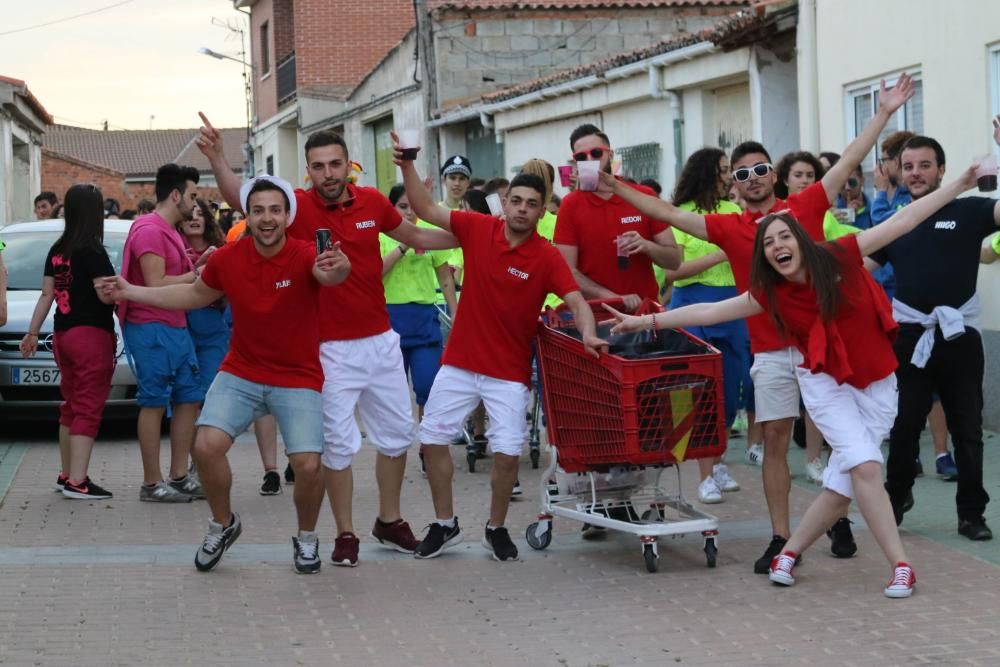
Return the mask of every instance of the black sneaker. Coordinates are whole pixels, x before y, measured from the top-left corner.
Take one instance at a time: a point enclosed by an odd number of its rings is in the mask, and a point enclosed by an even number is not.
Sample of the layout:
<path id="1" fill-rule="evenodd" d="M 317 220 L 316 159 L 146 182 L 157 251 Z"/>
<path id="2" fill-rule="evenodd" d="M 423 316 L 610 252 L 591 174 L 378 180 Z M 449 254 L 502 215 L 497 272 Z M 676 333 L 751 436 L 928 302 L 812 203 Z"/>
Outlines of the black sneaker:
<path id="1" fill-rule="evenodd" d="M 284 473 L 285 484 L 294 484 L 295 480 L 295 473 L 289 462 L 286 466 Z"/>
<path id="2" fill-rule="evenodd" d="M 441 554 L 444 550 L 452 547 L 462 542 L 464 538 L 456 518 L 454 526 L 449 528 L 435 521 L 429 525 L 427 533 L 414 552 L 415 557 L 421 559 L 433 558 Z"/>
<path id="3" fill-rule="evenodd" d="M 260 495 L 265 496 L 271 496 L 281 494 L 281 480 L 277 471 L 272 470 L 265 473 L 262 485 L 259 491 Z"/>
<path id="4" fill-rule="evenodd" d="M 292 537 L 294 565 L 296 572 L 303 574 L 311 574 L 319 571 L 321 567 L 321 559 L 319 555 L 319 544 L 318 539 L 311 541 L 306 541 L 300 540 L 296 537 Z M 276 477 L 278 473 L 274 473 Z"/>
<path id="5" fill-rule="evenodd" d="M 521 486 L 519 480 L 516 480 L 512 488 L 511 494 L 511 498 L 515 498 L 523 495 L 523 491 Z"/>
<path id="6" fill-rule="evenodd" d="M 973 541 L 987 541 L 992 539 L 992 531 L 987 525 L 984 519 L 982 517 L 972 520 L 959 519 L 958 533 Z"/>
<path id="7" fill-rule="evenodd" d="M 206 535 L 200 548 L 196 553 L 195 560 L 196 568 L 201 571 L 208 571 L 215 567 L 221 559 L 226 550 L 237 540 L 242 531 L 242 527 L 239 515 L 234 512 L 229 526 L 225 527 L 213 521 L 209 521 L 209 531 Z"/>
<path id="8" fill-rule="evenodd" d="M 56 482 L 53 486 L 53 490 L 56 492 L 61 492 L 63 489 L 67 480 L 69 476 L 62 472 L 60 472 L 57 478 Z"/>
<path id="9" fill-rule="evenodd" d="M 916 477 L 924 477 L 924 471 L 921 460 L 918 456 L 914 463 L 914 472 Z"/>
<path id="10" fill-rule="evenodd" d="M 753 570 L 755 574 L 768 574 L 772 560 L 776 556 L 782 552 L 788 539 L 778 535 L 773 535 L 772 540 L 762 556 L 755 561 Z M 796 565 L 801 563 L 802 558 L 800 553 L 796 558 Z"/>
<path id="11" fill-rule="evenodd" d="M 483 546 L 492 552 L 493 559 L 499 561 L 517 560 L 518 556 L 517 546 L 511 540 L 508 530 L 505 527 L 501 526 L 492 529 L 487 527 L 484 533 Z"/>
<path id="12" fill-rule="evenodd" d="M 855 555 L 857 551 L 857 545 L 854 539 L 851 527 L 852 522 L 845 517 L 840 519 L 827 531 L 827 535 L 831 540 L 830 550 L 833 555 L 838 558 L 849 558 Z"/>
<path id="13" fill-rule="evenodd" d="M 113 497 L 113 494 L 91 481 L 89 476 L 85 481 L 78 485 L 66 479 L 62 493 L 64 497 L 74 499 L 89 499 L 93 500 L 100 499 L 109 499 Z"/>

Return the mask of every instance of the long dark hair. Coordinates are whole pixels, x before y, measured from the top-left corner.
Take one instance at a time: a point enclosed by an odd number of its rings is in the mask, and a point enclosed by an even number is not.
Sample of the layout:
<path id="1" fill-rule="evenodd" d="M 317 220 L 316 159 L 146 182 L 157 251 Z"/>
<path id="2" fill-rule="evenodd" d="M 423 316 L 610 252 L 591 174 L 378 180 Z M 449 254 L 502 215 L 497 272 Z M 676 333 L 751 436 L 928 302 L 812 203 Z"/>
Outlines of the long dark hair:
<path id="1" fill-rule="evenodd" d="M 88 248 L 104 253 L 103 245 L 104 227 L 104 199 L 100 190 L 94 184 L 79 184 L 71 186 L 63 199 L 65 224 L 63 232 L 53 246 L 53 252 L 69 258 L 77 251 Z"/>
<path id="2" fill-rule="evenodd" d="M 198 198 L 196 204 L 202 212 L 204 230 L 203 237 L 211 246 L 220 247 L 225 244 L 225 237 L 219 224 L 216 220 L 215 216 L 211 208 L 205 200 Z"/>
<path id="3" fill-rule="evenodd" d="M 750 285 L 752 290 L 763 292 L 766 300 L 765 308 L 771 315 L 780 334 L 786 333 L 785 324 L 777 307 L 775 287 L 785 280 L 767 260 L 764 247 L 764 236 L 769 226 L 776 221 L 785 222 L 797 243 L 802 264 L 816 293 L 820 317 L 827 322 L 835 318 L 842 299 L 838 281 L 841 272 L 839 259 L 830 249 L 841 249 L 837 244 L 820 245 L 814 242 L 790 213 L 782 212 L 766 216 L 759 223 L 755 237 L 750 276 Z"/>
<path id="4" fill-rule="evenodd" d="M 707 147 L 698 150 L 691 154 L 683 168 L 671 198 L 675 205 L 690 201 L 694 202 L 701 211 L 712 212 L 717 208 L 722 198 L 719 193 L 719 185 L 720 173 L 719 162 L 726 154 L 720 149 Z"/>
<path id="5" fill-rule="evenodd" d="M 774 188 L 775 194 L 778 198 L 785 199 L 789 196 L 788 187 L 786 183 L 792 166 L 796 163 L 801 162 L 807 163 L 814 168 L 816 182 L 821 180 L 824 174 L 824 169 L 822 164 L 816 156 L 809 152 L 803 151 L 795 152 L 789 153 L 782 157 L 775 168 L 777 177 L 777 181 Z"/>

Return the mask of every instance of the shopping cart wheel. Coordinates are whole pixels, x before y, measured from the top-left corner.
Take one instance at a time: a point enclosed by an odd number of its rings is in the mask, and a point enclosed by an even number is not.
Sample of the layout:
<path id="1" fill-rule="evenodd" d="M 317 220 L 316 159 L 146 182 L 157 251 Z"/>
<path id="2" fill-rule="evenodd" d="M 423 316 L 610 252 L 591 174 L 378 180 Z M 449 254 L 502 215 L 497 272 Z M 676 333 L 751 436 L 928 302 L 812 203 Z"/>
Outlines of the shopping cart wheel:
<path id="1" fill-rule="evenodd" d="M 654 574 L 658 569 L 659 557 L 656 549 L 655 544 L 643 544 L 643 555 L 647 571 Z"/>
<path id="2" fill-rule="evenodd" d="M 552 538 L 552 525 L 550 521 L 546 521 L 544 527 L 540 525 L 540 522 L 535 522 L 529 525 L 526 530 L 525 535 L 526 540 L 530 547 L 536 550 L 544 550 L 550 545 Z"/>
<path id="3" fill-rule="evenodd" d="M 714 537 L 706 537 L 705 542 L 704 550 L 707 562 L 707 567 L 711 568 L 715 568 L 716 566 L 718 551 L 717 543 Z"/>
<path id="4" fill-rule="evenodd" d="M 531 443 L 530 456 L 531 463 L 532 469 L 536 469 L 539 467 L 540 453 L 538 447 L 538 443 Z"/>
<path id="5" fill-rule="evenodd" d="M 467 462 L 468 470 L 471 474 L 475 472 L 475 465 L 478 458 L 475 452 L 471 450 L 467 452 Z"/>

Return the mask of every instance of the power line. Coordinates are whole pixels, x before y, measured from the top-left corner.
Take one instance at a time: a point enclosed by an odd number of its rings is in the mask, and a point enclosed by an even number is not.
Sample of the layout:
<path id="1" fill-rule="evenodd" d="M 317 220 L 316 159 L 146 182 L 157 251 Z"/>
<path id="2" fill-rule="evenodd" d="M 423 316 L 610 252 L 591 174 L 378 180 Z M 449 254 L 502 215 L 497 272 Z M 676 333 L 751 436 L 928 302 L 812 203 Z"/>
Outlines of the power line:
<path id="1" fill-rule="evenodd" d="M 135 1 L 133 0 L 123 0 L 117 3 L 74 15 L 42 23 L 6 31 L 0 32 L 0 36 L 8 35 L 28 31 L 61 23 L 95 14 L 127 4 Z"/>

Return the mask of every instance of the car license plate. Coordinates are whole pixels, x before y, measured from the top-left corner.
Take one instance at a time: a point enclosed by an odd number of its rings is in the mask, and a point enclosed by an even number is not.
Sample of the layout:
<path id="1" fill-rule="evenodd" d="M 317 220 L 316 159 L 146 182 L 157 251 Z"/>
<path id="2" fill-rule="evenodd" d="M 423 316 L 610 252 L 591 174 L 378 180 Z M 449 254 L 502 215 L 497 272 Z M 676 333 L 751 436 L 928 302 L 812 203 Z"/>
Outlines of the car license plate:
<path id="1" fill-rule="evenodd" d="M 12 369 L 12 384 L 19 385 L 60 385 L 60 370 L 57 368 L 18 368 L 16 367 Z"/>

